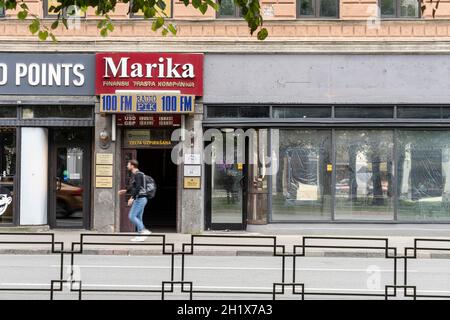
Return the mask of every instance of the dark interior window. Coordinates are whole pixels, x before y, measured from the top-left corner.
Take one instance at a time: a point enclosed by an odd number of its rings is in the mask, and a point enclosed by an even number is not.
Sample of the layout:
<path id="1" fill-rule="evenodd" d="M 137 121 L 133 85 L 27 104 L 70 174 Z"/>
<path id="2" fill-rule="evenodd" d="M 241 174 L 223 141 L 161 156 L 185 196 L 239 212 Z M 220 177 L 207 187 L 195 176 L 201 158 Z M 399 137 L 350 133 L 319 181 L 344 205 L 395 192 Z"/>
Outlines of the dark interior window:
<path id="1" fill-rule="evenodd" d="M 441 117 L 441 108 L 439 107 L 398 107 L 397 110 L 397 117 L 399 118 L 422 119 L 440 119 Z"/>
<path id="2" fill-rule="evenodd" d="M 17 110 L 16 106 L 0 106 L 0 118 L 16 118 L 17 116 Z"/>
<path id="3" fill-rule="evenodd" d="M 270 117 L 269 106 L 209 106 L 207 109 L 207 117 L 210 118 L 266 118 Z"/>
<path id="4" fill-rule="evenodd" d="M 47 118 L 66 118 L 91 119 L 93 115 L 93 110 L 91 106 L 29 106 L 24 106 L 22 110 L 22 119 Z"/>
<path id="5" fill-rule="evenodd" d="M 273 117 L 276 118 L 331 118 L 331 106 L 307 106 L 303 107 L 295 106 L 288 106 L 284 107 L 273 107 Z"/>
<path id="6" fill-rule="evenodd" d="M 370 107 L 348 106 L 335 106 L 335 117 L 338 118 L 393 118 L 393 107 Z"/>

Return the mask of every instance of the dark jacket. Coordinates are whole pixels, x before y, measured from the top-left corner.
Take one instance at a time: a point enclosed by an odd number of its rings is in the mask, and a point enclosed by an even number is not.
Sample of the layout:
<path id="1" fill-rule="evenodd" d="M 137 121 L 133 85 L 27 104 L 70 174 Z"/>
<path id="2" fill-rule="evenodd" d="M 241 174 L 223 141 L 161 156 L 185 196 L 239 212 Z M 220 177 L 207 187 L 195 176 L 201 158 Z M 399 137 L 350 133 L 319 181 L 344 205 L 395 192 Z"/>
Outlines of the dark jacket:
<path id="1" fill-rule="evenodd" d="M 127 188 L 127 192 L 130 193 L 132 198 L 135 199 L 139 197 L 145 197 L 146 191 L 145 193 L 144 184 L 144 173 L 138 170 L 135 174 L 132 174 L 130 182 L 130 184 Z"/>

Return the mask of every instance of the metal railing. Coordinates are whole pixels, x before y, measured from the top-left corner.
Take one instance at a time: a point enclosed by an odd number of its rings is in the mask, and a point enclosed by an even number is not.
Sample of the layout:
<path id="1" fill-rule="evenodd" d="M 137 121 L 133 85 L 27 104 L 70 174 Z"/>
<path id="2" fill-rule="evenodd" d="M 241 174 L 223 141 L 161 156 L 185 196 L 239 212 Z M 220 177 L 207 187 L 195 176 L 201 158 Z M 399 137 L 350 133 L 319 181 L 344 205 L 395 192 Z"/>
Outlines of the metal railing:
<path id="1" fill-rule="evenodd" d="M 278 236 L 192 235 L 189 242 L 183 242 L 179 244 L 168 242 L 166 235 L 150 234 L 145 242 L 130 243 L 128 239 L 136 234 L 81 234 L 79 241 L 72 242 L 69 249 L 64 249 L 64 242 L 56 242 L 54 233 L 0 233 L 0 248 L 5 249 L 3 253 L 14 253 L 14 248 L 26 248 L 37 247 L 44 250 L 28 252 L 27 256 L 54 255 L 58 258 L 58 264 L 54 266 L 58 271 L 48 284 L 11 286 L 0 282 L 0 293 L 27 292 L 47 293 L 49 299 L 55 300 L 57 293 L 63 293 L 66 285 L 69 294 L 74 292 L 79 300 L 90 294 L 153 294 L 152 298 L 167 299 L 178 290 L 183 298 L 196 299 L 211 296 L 224 298 L 244 297 L 248 298 L 257 297 L 274 300 L 285 297 L 290 299 L 359 297 L 365 299 L 372 298 L 385 299 L 450 298 L 450 289 L 433 292 L 425 290 L 411 280 L 410 274 L 417 271 L 410 269 L 411 262 L 436 257 L 436 263 L 450 262 L 450 239 L 437 239 L 415 238 L 411 247 L 404 247 L 402 254 L 399 247 L 390 245 L 388 238 L 298 236 L 298 240 L 288 245 L 282 243 Z M 368 259 L 380 259 L 389 265 L 384 282 L 377 289 L 321 288 L 311 287 L 305 274 L 309 268 L 302 268 L 308 259 L 318 258 L 325 260 L 327 265 L 336 258 L 355 263 L 351 258 Z M 118 254 L 151 257 L 164 257 L 158 263 L 163 265 L 154 266 L 155 261 L 142 260 L 132 266 L 128 265 L 121 267 L 140 271 L 155 267 L 164 271 L 159 275 L 151 271 L 147 271 L 156 278 L 156 284 L 138 287 L 131 285 L 125 288 L 111 284 L 102 287 L 86 283 L 81 277 L 77 278 L 75 271 L 83 257 L 90 256 L 94 253 L 101 259 L 115 255 L 121 250 Z M 205 286 L 207 270 L 215 273 L 214 279 L 226 279 L 227 273 L 222 270 L 231 272 L 241 269 L 249 270 L 247 277 L 240 272 L 242 286 L 237 288 L 226 286 Z M 266 284 L 258 287 L 246 286 L 245 281 L 259 278 Z M 223 265 L 209 269 L 206 262 L 212 260 Z M 243 268 L 241 264 L 257 261 L 260 265 Z M 352 268 L 343 267 L 337 271 L 352 274 Z M 10 259 L 10 255 L 0 254 L 0 261 Z M 106 266 L 101 274 L 106 277 L 110 272 Z M 191 260 L 202 265 L 195 267 L 190 266 Z M 9 264 L 0 262 L 0 271 Z M 270 270 L 272 277 L 265 277 L 266 270 Z M 230 262 L 238 263 L 237 267 L 230 266 Z M 264 268 L 266 263 L 270 262 L 270 267 Z M 200 270 L 197 275 L 191 270 Z M 339 275 L 333 278 L 339 280 Z"/>

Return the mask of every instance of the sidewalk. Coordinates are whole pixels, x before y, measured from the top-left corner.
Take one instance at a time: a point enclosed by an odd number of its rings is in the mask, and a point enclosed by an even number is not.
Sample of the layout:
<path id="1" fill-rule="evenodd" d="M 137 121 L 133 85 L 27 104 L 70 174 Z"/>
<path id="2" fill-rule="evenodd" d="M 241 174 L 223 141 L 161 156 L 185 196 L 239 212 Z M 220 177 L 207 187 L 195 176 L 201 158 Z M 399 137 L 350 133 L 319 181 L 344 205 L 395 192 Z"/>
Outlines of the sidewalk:
<path id="1" fill-rule="evenodd" d="M 389 248 L 397 248 L 397 255 L 404 255 L 404 247 L 414 247 L 414 239 L 421 238 L 431 239 L 436 241 L 419 242 L 419 247 L 438 248 L 442 250 L 421 250 L 416 253 L 419 258 L 450 258 L 450 242 L 439 240 L 445 239 L 450 240 L 450 225 L 311 225 L 305 224 L 299 225 L 273 224 L 264 226 L 250 226 L 246 232 L 226 231 L 208 231 L 199 236 L 195 236 L 194 254 L 212 256 L 273 256 L 274 242 L 273 237 L 276 233 L 277 254 L 281 254 L 283 249 L 288 253 L 292 253 L 295 245 L 297 253 L 303 253 L 302 240 L 308 246 L 305 250 L 306 256 L 359 257 L 381 258 L 385 256 L 386 238 Z M 100 234 L 96 232 L 83 230 L 44 230 L 36 233 L 36 228 L 10 228 L 6 231 L 0 230 L 0 254 L 51 254 L 51 233 L 55 238 L 55 243 L 64 242 L 64 251 L 70 251 L 72 243 L 80 243 L 80 234 L 84 234 L 83 245 L 83 254 L 108 255 L 163 255 L 163 240 L 165 240 L 165 254 L 176 253 L 185 252 L 191 253 L 191 235 L 175 233 L 154 233 L 143 243 L 133 243 L 129 241 L 132 237 L 120 233 L 112 234 Z M 395 255 L 394 249 L 389 249 L 389 256 Z M 80 246 L 75 244 L 74 250 L 79 252 Z M 10 234 L 14 232 L 20 232 L 25 234 L 18 235 Z M 342 239 L 343 237 L 357 238 L 359 239 Z M 56 250 L 61 249 L 57 243 Z"/>

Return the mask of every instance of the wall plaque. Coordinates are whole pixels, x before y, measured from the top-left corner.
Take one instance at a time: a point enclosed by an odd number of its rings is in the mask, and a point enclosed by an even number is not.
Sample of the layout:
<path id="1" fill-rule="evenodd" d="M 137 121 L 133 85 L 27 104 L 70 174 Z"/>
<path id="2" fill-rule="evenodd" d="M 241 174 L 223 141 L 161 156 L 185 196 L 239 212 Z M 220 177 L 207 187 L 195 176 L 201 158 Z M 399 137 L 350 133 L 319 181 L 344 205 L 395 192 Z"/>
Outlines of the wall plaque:
<path id="1" fill-rule="evenodd" d="M 113 184 L 113 178 L 111 177 L 96 177 L 96 188 L 112 188 Z"/>
<path id="2" fill-rule="evenodd" d="M 96 156 L 96 164 L 107 165 L 112 165 L 113 163 L 113 154 L 111 153 L 97 153 Z"/>
<path id="3" fill-rule="evenodd" d="M 184 189 L 200 189 L 201 187 L 201 178 L 199 177 L 184 177 Z"/>

